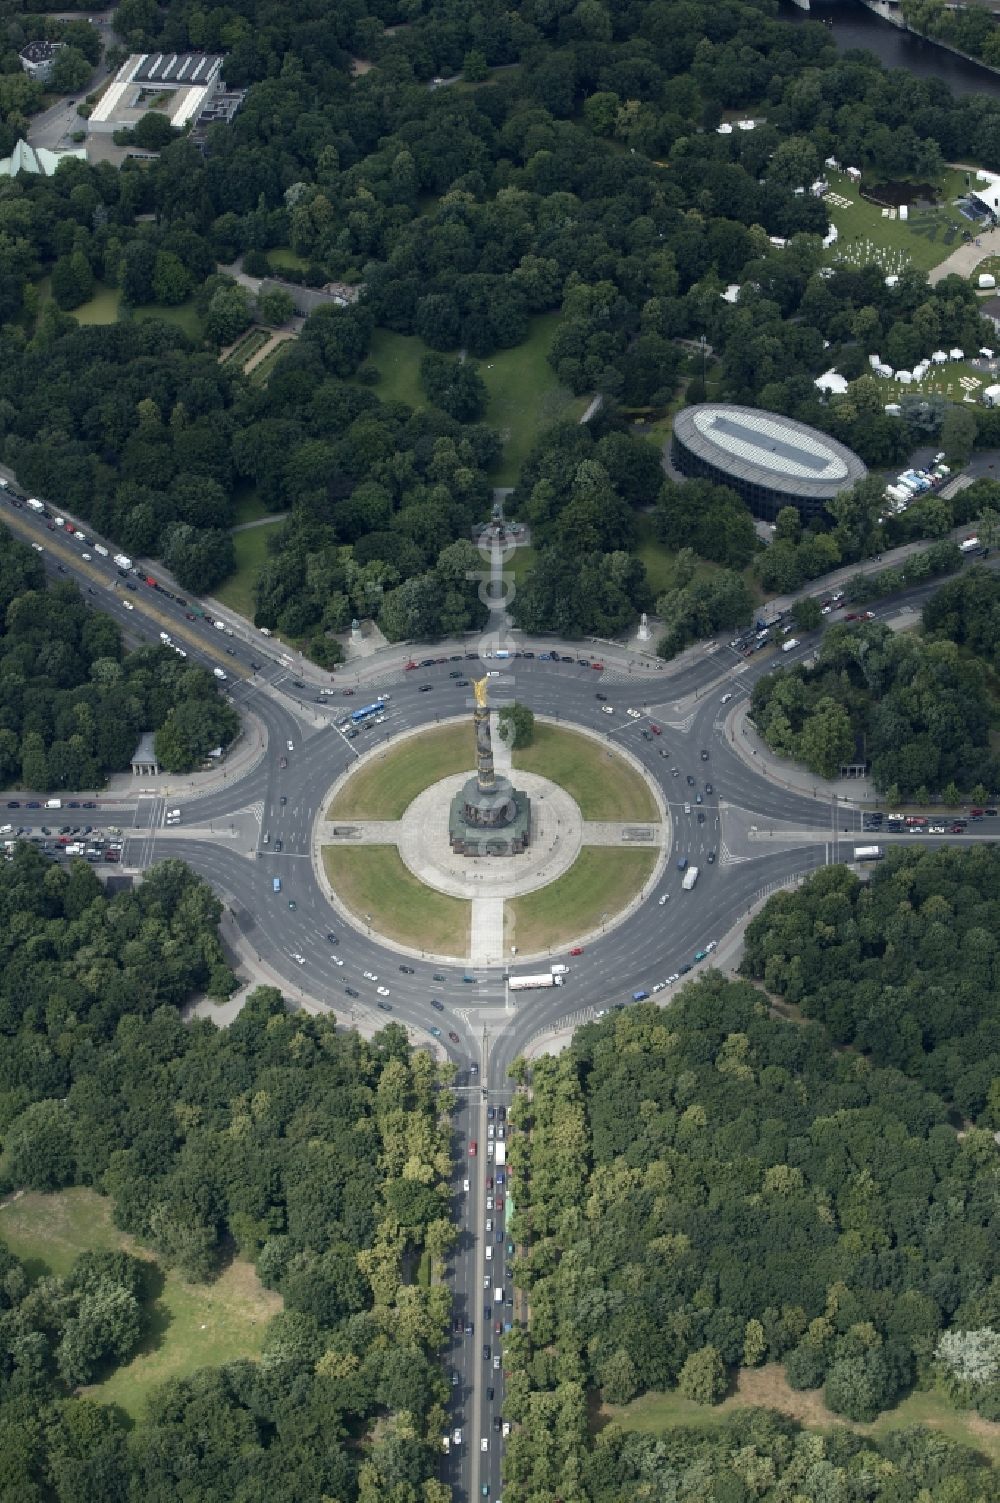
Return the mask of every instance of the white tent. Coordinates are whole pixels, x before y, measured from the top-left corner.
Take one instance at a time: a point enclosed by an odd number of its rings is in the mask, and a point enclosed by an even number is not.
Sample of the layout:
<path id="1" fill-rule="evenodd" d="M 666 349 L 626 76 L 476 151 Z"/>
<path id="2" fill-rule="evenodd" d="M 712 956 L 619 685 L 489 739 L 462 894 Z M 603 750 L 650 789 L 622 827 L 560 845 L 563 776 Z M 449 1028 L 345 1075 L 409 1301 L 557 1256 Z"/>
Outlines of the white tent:
<path id="1" fill-rule="evenodd" d="M 824 165 L 834 170 L 839 170 L 839 161 L 833 156 L 829 156 L 825 161 Z"/>
<path id="2" fill-rule="evenodd" d="M 731 123 L 723 122 L 717 128 L 717 133 L 723 135 L 733 134 L 733 127 Z"/>
<path id="3" fill-rule="evenodd" d="M 889 288 L 895 288 L 899 283 L 900 279 L 898 275 L 893 274 L 885 277 L 884 282 L 885 286 Z"/>
<path id="4" fill-rule="evenodd" d="M 751 119 L 744 119 L 737 122 L 738 128 L 742 131 L 751 131 L 755 129 L 755 121 Z"/>
<path id="5" fill-rule="evenodd" d="M 814 385 L 822 391 L 832 394 L 845 394 L 848 390 L 849 383 L 843 375 L 831 369 L 815 379 Z"/>
<path id="6" fill-rule="evenodd" d="M 861 170 L 854 167 L 847 167 L 846 170 L 847 176 L 851 178 L 853 182 L 859 182 L 862 175 Z"/>
<path id="7" fill-rule="evenodd" d="M 896 380 L 900 383 L 906 385 L 910 384 L 913 380 L 913 376 L 911 372 L 906 370 L 898 370 L 896 373 Z"/>
<path id="8" fill-rule="evenodd" d="M 979 352 L 981 356 L 991 361 L 994 357 L 994 351 L 987 347 L 981 347 Z"/>
<path id="9" fill-rule="evenodd" d="M 1000 385 L 993 385 L 984 389 L 982 394 L 984 402 L 991 407 L 1000 405 Z"/>
<path id="10" fill-rule="evenodd" d="M 994 289 L 996 286 L 996 278 L 993 274 L 985 273 L 980 273 L 977 280 L 979 288 L 985 290 Z"/>
<path id="11" fill-rule="evenodd" d="M 894 369 L 889 365 L 881 363 L 877 369 L 877 374 L 882 377 L 891 379 L 894 374 Z"/>
<path id="12" fill-rule="evenodd" d="M 730 284 L 720 296 L 725 301 L 730 304 L 737 304 L 740 290 L 739 284 Z"/>
<path id="13" fill-rule="evenodd" d="M 932 362 L 939 365 L 947 362 L 948 356 L 946 352 L 939 350 L 934 352 L 931 357 Z"/>
<path id="14" fill-rule="evenodd" d="M 879 354 L 870 354 L 868 358 L 869 363 L 873 370 L 877 370 L 881 363 Z"/>
<path id="15" fill-rule="evenodd" d="M 960 348 L 954 346 L 949 352 L 949 356 L 952 361 L 961 361 L 965 359 L 964 351 Z"/>
<path id="16" fill-rule="evenodd" d="M 898 209 L 898 216 L 901 221 L 908 221 L 908 205 L 900 205 Z"/>

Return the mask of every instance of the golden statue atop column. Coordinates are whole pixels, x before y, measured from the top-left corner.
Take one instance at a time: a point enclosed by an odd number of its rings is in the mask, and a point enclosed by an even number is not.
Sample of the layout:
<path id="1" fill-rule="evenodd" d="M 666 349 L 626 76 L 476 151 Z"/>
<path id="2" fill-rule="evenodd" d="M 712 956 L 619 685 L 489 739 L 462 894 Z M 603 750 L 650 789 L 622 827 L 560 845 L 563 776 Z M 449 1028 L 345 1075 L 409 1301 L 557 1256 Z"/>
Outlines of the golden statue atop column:
<path id="1" fill-rule="evenodd" d="M 452 801 L 449 822 L 450 843 L 453 850 L 464 855 L 515 855 L 525 850 L 530 840 L 531 809 L 529 796 L 515 789 L 507 777 L 496 774 L 493 755 L 488 697 L 489 675 L 473 681 L 475 703 L 473 714 L 476 749 L 476 775 L 468 780 Z"/>

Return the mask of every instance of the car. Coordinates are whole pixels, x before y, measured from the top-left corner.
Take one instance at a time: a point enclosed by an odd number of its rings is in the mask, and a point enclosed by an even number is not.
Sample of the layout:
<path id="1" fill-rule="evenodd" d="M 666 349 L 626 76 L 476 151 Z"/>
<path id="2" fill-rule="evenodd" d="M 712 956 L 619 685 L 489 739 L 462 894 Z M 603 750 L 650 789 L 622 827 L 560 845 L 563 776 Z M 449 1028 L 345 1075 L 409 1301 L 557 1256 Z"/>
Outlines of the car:
<path id="1" fill-rule="evenodd" d="M 685 963 L 679 967 L 678 977 L 689 973 L 691 969 L 691 965 Z"/>
<path id="2" fill-rule="evenodd" d="M 291 753 L 294 749 L 294 743 L 290 738 L 286 743 L 287 751 Z"/>
<path id="3" fill-rule="evenodd" d="M 279 805 L 284 807 L 287 803 L 287 796 L 281 795 L 279 799 Z"/>
<path id="4" fill-rule="evenodd" d="M 577 946 L 570 949 L 569 954 L 571 956 L 578 956 L 584 953 L 584 946 Z"/>
<path id="5" fill-rule="evenodd" d="M 696 781 L 692 774 L 688 774 L 686 777 L 686 781 L 688 786 L 694 786 Z"/>
<path id="6" fill-rule="evenodd" d="M 346 697 L 350 697 L 355 694 L 355 690 L 352 688 L 345 688 L 341 691 Z"/>
<path id="7" fill-rule="evenodd" d="M 36 800 L 27 802 L 26 807 L 30 809 L 39 809 L 41 806 L 41 802 Z"/>
<path id="8" fill-rule="evenodd" d="M 456 1044 L 460 1044 L 460 1036 L 453 1030 L 449 1030 L 448 1035 L 449 1039 Z"/>
<path id="9" fill-rule="evenodd" d="M 733 692 L 726 692 L 721 698 L 720 704 L 726 704 L 733 699 Z"/>
<path id="10" fill-rule="evenodd" d="M 641 718 L 641 712 L 632 708 L 627 708 L 626 713 L 629 718 L 637 720 Z"/>
<path id="11" fill-rule="evenodd" d="M 696 804 L 701 805 L 703 802 L 703 796 L 699 791 L 695 796 L 695 800 Z"/>
<path id="12" fill-rule="evenodd" d="M 375 982 L 379 981 L 377 975 L 368 970 L 363 972 L 364 979 Z"/>
<path id="13" fill-rule="evenodd" d="M 430 684 L 425 683 L 420 685 L 419 692 L 422 693 L 430 692 L 433 686 Z"/>
<path id="14" fill-rule="evenodd" d="M 294 951 L 291 958 L 300 966 L 305 965 L 305 957 Z"/>
<path id="15" fill-rule="evenodd" d="M 385 1012 L 391 1012 L 392 1008 L 391 1004 L 381 999 L 376 1004 L 379 1009 Z"/>
<path id="16" fill-rule="evenodd" d="M 698 810 L 697 815 L 697 821 L 699 825 L 703 825 L 705 822 L 705 815 L 702 810 Z"/>
<path id="17" fill-rule="evenodd" d="M 661 895 L 658 901 L 659 906 L 664 906 L 668 901 L 670 896 L 668 892 Z"/>
<path id="18" fill-rule="evenodd" d="M 711 796 L 714 791 L 713 786 L 711 782 L 706 782 L 705 789 L 705 794 Z"/>
<path id="19" fill-rule="evenodd" d="M 286 756 L 283 755 L 279 757 L 278 766 L 279 764 L 279 769 L 286 769 L 288 766 L 288 760 Z"/>
<path id="20" fill-rule="evenodd" d="M 671 769 L 671 775 L 675 777 L 679 776 L 679 769 L 675 767 Z"/>
<path id="21" fill-rule="evenodd" d="M 134 606 L 132 602 L 128 600 L 123 600 L 122 604 L 125 609 L 129 611 L 134 611 Z"/>
<path id="22" fill-rule="evenodd" d="M 674 972 L 666 977 L 666 985 L 671 985 L 679 979 L 679 972 Z"/>
<path id="23" fill-rule="evenodd" d="M 595 699 L 602 702 L 606 701 L 607 696 L 603 693 L 599 691 L 595 693 Z"/>
<path id="24" fill-rule="evenodd" d="M 949 833 L 955 834 L 964 833 L 965 825 L 954 823 L 949 826 Z"/>
<path id="25" fill-rule="evenodd" d="M 700 752 L 700 757 L 703 762 L 709 760 L 709 754 L 708 750 L 703 748 Z"/>
<path id="26" fill-rule="evenodd" d="M 503 1211 L 505 1202 L 504 1195 L 498 1193 L 495 1197 L 495 1208 L 499 1211 Z"/>
<path id="27" fill-rule="evenodd" d="M 706 954 L 712 953 L 718 946 L 718 941 L 712 940 L 707 943 L 705 947 Z"/>
<path id="28" fill-rule="evenodd" d="M 468 1147 L 469 1156 L 473 1157 L 477 1156 L 478 1148 L 477 1140 L 470 1140 Z"/>
<path id="29" fill-rule="evenodd" d="M 707 860 L 708 864 L 715 864 L 716 860 L 716 851 L 712 848 L 707 855 Z"/>
<path id="30" fill-rule="evenodd" d="M 7 802 L 7 808 L 11 809 L 15 809 L 20 807 L 19 801 L 15 800 Z"/>
<path id="31" fill-rule="evenodd" d="M 493 1366 L 494 1370 L 499 1370 L 501 1365 L 501 1359 L 499 1354 L 495 1354 L 493 1358 Z"/>
<path id="32" fill-rule="evenodd" d="M 406 974 L 415 974 L 414 967 L 404 964 L 400 964 L 399 967 L 400 972 Z"/>
<path id="33" fill-rule="evenodd" d="M 330 959 L 333 964 L 339 968 L 343 967 L 344 963 L 343 959 L 336 955 L 331 955 Z"/>
<path id="34" fill-rule="evenodd" d="M 30 546 L 35 551 L 40 553 L 44 551 L 42 545 L 32 542 Z"/>
<path id="35" fill-rule="evenodd" d="M 439 1012 L 444 1012 L 444 1005 L 439 999 L 433 998 L 431 1000 L 431 1005 L 433 1009 Z"/>
<path id="36" fill-rule="evenodd" d="M 700 949 L 694 953 L 695 954 L 693 958 L 696 963 L 701 961 L 707 957 L 707 951 Z"/>
<path id="37" fill-rule="evenodd" d="M 862 613 L 861 619 L 868 620 L 875 620 L 876 616 L 875 612 L 869 610 Z"/>
<path id="38" fill-rule="evenodd" d="M 641 733 L 643 739 L 649 741 L 653 740 L 649 729 L 643 729 Z"/>
<path id="39" fill-rule="evenodd" d="M 388 997 L 390 993 L 387 987 L 381 985 L 377 987 L 377 994 L 382 997 Z"/>
<path id="40" fill-rule="evenodd" d="M 297 907 L 297 904 L 295 900 L 289 900 L 287 905 L 289 910 L 295 911 Z"/>
<path id="41" fill-rule="evenodd" d="M 92 555 L 88 552 L 83 552 L 81 556 L 83 560 L 91 561 Z"/>
<path id="42" fill-rule="evenodd" d="M 602 706 L 602 713 L 610 715 L 614 715 L 614 707 L 610 705 L 606 704 Z"/>
<path id="43" fill-rule="evenodd" d="M 658 736 L 662 734 L 660 726 L 651 722 L 649 728 L 653 735 Z"/>
<path id="44" fill-rule="evenodd" d="M 481 1452 L 487 1452 L 489 1448 L 489 1441 L 487 1436 L 483 1436 L 481 1439 L 481 1447 L 480 1445 Z"/>

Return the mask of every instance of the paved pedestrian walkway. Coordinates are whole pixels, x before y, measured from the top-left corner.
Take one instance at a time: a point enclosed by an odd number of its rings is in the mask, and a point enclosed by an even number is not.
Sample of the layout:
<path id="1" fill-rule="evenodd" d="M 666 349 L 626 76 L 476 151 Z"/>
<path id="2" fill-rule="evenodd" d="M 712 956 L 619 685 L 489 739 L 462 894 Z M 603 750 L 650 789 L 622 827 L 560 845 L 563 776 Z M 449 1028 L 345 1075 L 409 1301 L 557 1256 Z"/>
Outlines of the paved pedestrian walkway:
<path id="1" fill-rule="evenodd" d="M 1000 229 L 978 231 L 972 241 L 964 243 L 951 252 L 943 261 L 928 272 L 929 285 L 935 285 L 951 274 L 966 280 L 983 261 L 1000 254 Z"/>
<path id="2" fill-rule="evenodd" d="M 470 944 L 470 960 L 473 965 L 500 965 L 504 957 L 504 901 L 503 897 L 485 896 L 473 899 L 471 907 Z"/>
<path id="3" fill-rule="evenodd" d="M 859 806 L 879 803 L 879 797 L 869 780 L 842 778 L 830 780 L 819 777 L 795 762 L 776 756 L 748 719 L 747 701 L 739 701 L 732 709 L 725 720 L 725 734 L 732 748 L 751 769 L 790 791 L 829 804 L 836 798 L 839 802 Z"/>

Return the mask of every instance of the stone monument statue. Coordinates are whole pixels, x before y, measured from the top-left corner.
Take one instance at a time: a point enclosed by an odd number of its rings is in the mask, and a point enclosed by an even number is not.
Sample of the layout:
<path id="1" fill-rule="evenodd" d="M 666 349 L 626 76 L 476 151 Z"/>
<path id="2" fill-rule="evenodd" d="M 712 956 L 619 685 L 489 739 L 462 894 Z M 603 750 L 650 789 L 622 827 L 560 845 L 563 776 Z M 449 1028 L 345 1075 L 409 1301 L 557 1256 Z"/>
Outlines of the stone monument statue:
<path id="1" fill-rule="evenodd" d="M 647 613 L 643 612 L 640 618 L 640 622 L 637 633 L 637 640 L 644 642 L 650 640 L 651 632 L 648 623 Z"/>
<path id="2" fill-rule="evenodd" d="M 475 698 L 474 720 L 477 770 L 453 799 L 449 819 L 449 837 L 452 850 L 459 854 L 474 856 L 493 855 L 516 855 L 525 850 L 530 840 L 530 800 L 525 793 L 514 789 L 509 779 L 495 772 L 488 699 L 488 676 L 473 682 Z"/>

